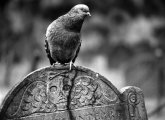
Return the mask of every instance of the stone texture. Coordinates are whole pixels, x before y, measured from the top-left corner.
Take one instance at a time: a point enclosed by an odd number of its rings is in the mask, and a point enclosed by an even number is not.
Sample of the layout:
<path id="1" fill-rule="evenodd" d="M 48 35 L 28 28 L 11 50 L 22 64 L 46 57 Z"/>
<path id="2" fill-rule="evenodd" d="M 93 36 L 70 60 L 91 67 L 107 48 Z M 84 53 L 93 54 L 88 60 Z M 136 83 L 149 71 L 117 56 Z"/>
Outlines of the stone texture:
<path id="1" fill-rule="evenodd" d="M 70 70 L 68 65 L 64 66 L 60 65 L 55 65 L 49 67 L 43 68 L 33 72 L 28 75 L 16 86 L 9 92 L 1 106 L 1 110 L 0 115 L 1 120 L 147 120 L 146 112 L 144 102 L 144 98 L 142 92 L 139 88 L 131 87 L 124 89 L 122 93 L 118 91 L 116 87 L 112 85 L 112 83 L 105 78 L 99 74 L 92 71 L 86 68 L 80 67 L 76 67 L 72 66 L 72 70 Z"/>

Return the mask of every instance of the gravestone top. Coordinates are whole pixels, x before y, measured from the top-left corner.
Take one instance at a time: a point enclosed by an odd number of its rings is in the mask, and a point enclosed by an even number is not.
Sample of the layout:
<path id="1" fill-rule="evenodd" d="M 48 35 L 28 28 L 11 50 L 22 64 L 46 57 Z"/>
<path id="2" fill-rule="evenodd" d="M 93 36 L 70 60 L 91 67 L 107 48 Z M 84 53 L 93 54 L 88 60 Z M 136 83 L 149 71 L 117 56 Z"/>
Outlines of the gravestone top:
<path id="1" fill-rule="evenodd" d="M 109 81 L 98 73 L 96 73 L 86 68 L 78 66 L 76 67 L 72 66 L 72 70 L 70 70 L 68 65 L 65 66 L 57 64 L 52 66 L 46 67 L 35 71 L 26 76 L 23 80 L 10 91 L 6 97 L 1 107 L 0 118 L 3 120 L 132 120 L 138 118 L 137 120 L 145 120 L 147 119 L 145 107 L 144 102 L 144 98 L 141 90 L 135 87 L 129 87 L 125 89 L 122 93 Z"/>

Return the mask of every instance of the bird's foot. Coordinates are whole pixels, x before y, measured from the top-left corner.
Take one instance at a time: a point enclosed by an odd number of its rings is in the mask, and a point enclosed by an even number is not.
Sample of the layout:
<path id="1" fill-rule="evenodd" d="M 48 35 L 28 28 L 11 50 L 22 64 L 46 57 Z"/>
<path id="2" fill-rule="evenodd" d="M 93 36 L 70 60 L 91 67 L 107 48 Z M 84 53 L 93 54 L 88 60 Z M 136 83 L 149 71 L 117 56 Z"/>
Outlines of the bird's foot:
<path id="1" fill-rule="evenodd" d="M 69 70 L 71 71 L 73 63 L 72 60 L 69 64 Z"/>
<path id="2" fill-rule="evenodd" d="M 74 68 L 72 69 L 76 68 L 76 67 L 72 61 L 69 63 L 69 71 L 73 70 L 71 69 Z"/>
<path id="3" fill-rule="evenodd" d="M 58 62 L 54 63 L 53 62 L 53 67 L 62 67 L 67 66 L 68 67 L 69 65 L 69 71 L 71 71 L 73 67 L 75 67 L 73 63 L 73 62 L 66 63 L 62 64 Z"/>
<path id="4" fill-rule="evenodd" d="M 55 66 L 60 63 L 56 62 L 51 65 Z"/>

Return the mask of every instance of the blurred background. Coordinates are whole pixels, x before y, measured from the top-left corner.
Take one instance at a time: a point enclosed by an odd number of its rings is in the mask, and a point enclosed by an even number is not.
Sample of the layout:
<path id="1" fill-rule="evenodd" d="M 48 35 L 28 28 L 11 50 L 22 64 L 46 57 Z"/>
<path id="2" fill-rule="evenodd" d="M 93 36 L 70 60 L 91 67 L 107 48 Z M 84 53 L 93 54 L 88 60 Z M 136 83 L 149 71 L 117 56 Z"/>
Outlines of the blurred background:
<path id="1" fill-rule="evenodd" d="M 103 75 L 115 85 L 119 90 L 125 86 L 135 86 L 139 87 L 143 90 L 145 97 L 145 102 L 148 114 L 149 120 L 165 120 L 165 50 L 165 0 L 66 0 L 1 0 L 0 3 L 0 77 L 0 103 L 1 103 L 6 94 L 13 86 L 24 78 L 30 72 L 42 67 L 49 66 L 49 62 L 44 49 L 44 44 L 46 28 L 53 20 L 69 11 L 74 5 L 81 3 L 88 5 L 91 11 L 92 17 L 87 18 L 83 25 L 82 32 L 82 46 L 78 57 L 75 64 L 87 67 Z"/>

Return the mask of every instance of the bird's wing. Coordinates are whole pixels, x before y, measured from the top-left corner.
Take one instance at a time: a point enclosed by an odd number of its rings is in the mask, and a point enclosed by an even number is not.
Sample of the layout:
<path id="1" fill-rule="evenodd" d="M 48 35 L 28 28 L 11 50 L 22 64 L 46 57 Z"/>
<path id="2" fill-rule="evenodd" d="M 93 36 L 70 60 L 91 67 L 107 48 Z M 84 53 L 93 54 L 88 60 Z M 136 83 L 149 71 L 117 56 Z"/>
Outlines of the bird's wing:
<path id="1" fill-rule="evenodd" d="M 49 41 L 45 40 L 45 50 L 47 54 L 47 56 L 49 60 L 51 65 L 54 63 L 56 63 L 55 59 L 54 61 L 53 58 L 51 56 L 49 47 L 48 42 Z"/>
<path id="2" fill-rule="evenodd" d="M 73 59 L 72 62 L 74 63 L 77 57 L 80 50 L 81 45 L 81 41 L 77 49 L 76 54 Z"/>

